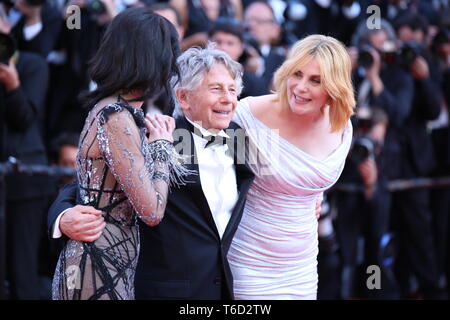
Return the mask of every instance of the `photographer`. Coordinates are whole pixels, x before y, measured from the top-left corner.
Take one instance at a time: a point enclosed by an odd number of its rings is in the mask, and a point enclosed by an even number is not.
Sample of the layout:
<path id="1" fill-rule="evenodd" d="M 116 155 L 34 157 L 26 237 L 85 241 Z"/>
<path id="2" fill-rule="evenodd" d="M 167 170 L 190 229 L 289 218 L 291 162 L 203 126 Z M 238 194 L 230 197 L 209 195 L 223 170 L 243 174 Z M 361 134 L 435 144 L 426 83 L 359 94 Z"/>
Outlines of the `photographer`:
<path id="1" fill-rule="evenodd" d="M 108 23 L 119 13 L 114 0 L 69 0 L 67 3 L 66 8 L 72 5 L 74 5 L 81 8 L 82 12 L 86 14 L 91 20 L 96 22 L 100 26 L 106 25 Z M 66 9 L 64 11 L 66 18 L 68 13 Z"/>
<path id="2" fill-rule="evenodd" d="M 15 157 L 21 162 L 27 164 L 48 164 L 45 149 L 41 138 L 40 127 L 44 111 L 44 101 L 47 89 L 48 73 L 47 63 L 44 58 L 36 54 L 16 51 L 13 40 L 9 35 L 8 23 L 3 17 L 0 21 L 1 42 L 6 54 L 2 59 L 0 66 L 0 83 L 5 89 L 5 99 L 6 115 L 5 119 L 6 133 L 6 147 L 7 155 Z M 49 183 L 48 178 L 43 176 L 30 176 L 23 174 L 15 174 L 6 176 L 6 210 L 7 230 L 6 234 L 7 250 L 7 277 L 10 287 L 10 299 L 37 299 L 41 296 L 39 290 L 38 263 L 39 241 L 44 230 L 45 214 L 48 208 L 49 197 L 53 192 L 53 184 Z"/>
<path id="3" fill-rule="evenodd" d="M 392 179 L 398 178 L 401 167 L 401 129 L 404 125 L 411 112 L 414 89 L 413 78 L 402 66 L 396 58 L 397 52 L 396 44 L 397 40 L 393 29 L 389 23 L 382 19 L 380 29 L 368 29 L 364 22 L 359 25 L 352 41 L 354 47 L 349 49 L 354 61 L 354 80 L 357 91 L 357 97 L 358 107 L 377 106 L 387 113 L 390 125 L 386 134 L 386 140 L 384 148 L 390 165 L 387 169 L 387 178 Z"/>
<path id="4" fill-rule="evenodd" d="M 384 111 L 387 116 L 389 125 L 384 135 L 382 152 L 377 169 L 378 173 L 376 186 L 381 182 L 399 178 L 402 165 L 402 151 L 401 130 L 410 114 L 412 100 L 414 92 L 412 76 L 406 71 L 395 57 L 397 56 L 396 37 L 392 27 L 387 21 L 381 19 L 380 29 L 369 29 L 364 21 L 358 27 L 352 39 L 353 47 L 348 49 L 353 61 L 355 87 L 357 91 L 357 114 L 362 115 L 366 114 L 371 115 L 374 107 Z M 389 230 L 390 194 L 385 187 L 374 191 L 375 201 L 371 205 L 374 219 L 380 219 L 383 223 L 375 223 L 381 228 L 369 243 L 376 243 L 374 239 L 378 239 Z M 381 291 L 369 291 L 381 298 L 394 298 L 398 297 L 395 278 L 392 274 L 391 265 L 383 265 L 383 260 L 377 254 L 381 249 L 372 245 L 372 249 L 367 249 L 369 256 L 368 261 L 379 261 L 375 264 L 386 270 L 382 273 L 386 276 L 388 286 Z M 365 189 L 366 196 L 371 196 L 370 180 L 373 179 L 375 166 L 369 162 L 358 169 L 369 184 Z M 358 195 L 349 195 L 343 198 L 338 212 L 346 212 L 346 207 L 358 207 Z M 340 216 L 340 223 L 344 231 L 346 227 L 354 230 L 358 225 L 351 215 L 346 218 L 344 213 L 344 218 Z M 356 244 L 344 239 L 343 241 L 349 244 L 351 250 L 356 250 Z M 347 257 L 350 264 L 356 262 Z M 346 238 L 346 233 L 342 232 L 342 237 Z M 351 267 L 347 273 L 352 273 Z M 345 269 L 343 275 L 347 274 Z M 377 190 L 382 192 L 377 194 Z"/>
<path id="5" fill-rule="evenodd" d="M 66 21 L 73 12 L 66 10 L 71 6 L 75 6 L 80 7 L 79 28 L 70 28 L 64 27 L 62 31 L 60 47 L 60 52 L 66 59 L 60 64 L 50 64 L 50 78 L 48 102 L 46 120 L 46 131 L 45 135 L 47 145 L 50 145 L 51 138 L 56 136 L 61 132 L 65 130 L 80 132 L 84 123 L 86 112 L 80 106 L 81 104 L 78 98 L 80 93 L 89 90 L 90 80 L 87 73 L 88 67 L 88 62 L 98 48 L 99 42 L 108 24 L 114 17 L 118 13 L 113 0 L 68 0 L 63 11 Z"/>
<path id="6" fill-rule="evenodd" d="M 257 40 L 260 54 L 259 63 L 251 71 L 264 79 L 268 88 L 272 88 L 272 80 L 274 72 L 280 67 L 284 60 L 286 55 L 286 50 L 278 45 L 281 38 L 281 25 L 277 22 L 274 11 L 270 4 L 266 1 L 257 0 L 251 3 L 244 11 L 244 23 L 250 35 Z"/>
<path id="7" fill-rule="evenodd" d="M 337 188 L 333 195 L 335 199 L 337 211 L 336 227 L 340 246 L 343 267 L 342 280 L 342 298 L 346 299 L 358 297 L 381 299 L 398 299 L 397 285 L 389 259 L 393 258 L 388 250 L 391 243 L 384 241 L 390 237 L 389 233 L 390 206 L 391 196 L 387 188 L 386 166 L 389 166 L 383 149 L 388 125 L 388 115 L 381 109 L 372 107 L 359 109 L 354 119 L 355 134 L 353 144 L 346 163 L 343 173 L 339 182 L 361 186 L 362 188 L 351 192 Z M 368 265 L 376 265 L 381 268 L 382 282 L 382 290 L 370 291 L 363 287 L 365 271 Z M 361 257 L 359 253 L 362 248 L 364 253 Z"/>
<path id="8" fill-rule="evenodd" d="M 429 56 L 425 42 L 428 31 L 428 23 L 423 17 L 416 13 L 406 11 L 397 17 L 394 23 L 399 39 L 402 44 L 399 56 L 400 60 L 404 67 L 413 76 L 414 92 L 411 111 L 401 130 L 402 147 L 400 179 L 412 179 L 429 176 L 436 165 L 430 132 L 427 127 L 429 121 L 436 119 L 439 115 L 442 96 L 439 86 L 435 83 L 436 75 L 432 75 L 432 71 L 427 60 Z M 430 190 L 422 188 L 395 192 L 393 197 L 394 227 L 400 238 L 399 249 L 399 257 L 397 265 L 399 280 L 405 295 L 415 294 L 409 287 L 411 274 L 417 278 L 419 289 L 418 294 L 427 299 L 433 299 L 446 298 L 441 293 L 438 283 L 438 277 L 436 247 L 433 240 L 432 225 L 432 215 L 430 203 Z"/>
<path id="9" fill-rule="evenodd" d="M 450 135 L 448 117 L 448 112 L 450 104 L 450 28 L 446 28 L 442 27 L 434 37 L 431 45 L 432 61 L 432 65 L 438 72 L 438 84 L 444 94 L 441 103 L 441 112 L 439 118 L 432 122 L 432 137 L 436 162 L 436 167 L 432 174 L 437 177 L 450 176 Z M 440 280 L 447 284 L 447 292 L 450 296 L 450 239 L 449 235 L 450 217 L 450 187 L 431 189 L 431 199 L 432 211 L 434 215 L 433 220 L 433 231 L 435 238 L 438 260 L 438 268 L 440 276 Z"/>
<path id="10" fill-rule="evenodd" d="M 312 1 L 302 1 L 307 7 L 307 16 L 303 21 L 299 21 L 296 33 L 299 37 L 306 33 L 315 33 L 328 34 L 337 38 L 347 45 L 350 45 L 351 37 L 362 17 L 365 17 L 366 8 L 363 8 L 363 1 L 349 0 L 314 0 Z"/>
<path id="11" fill-rule="evenodd" d="M 270 93 L 263 78 L 256 75 L 246 68 L 246 63 L 250 56 L 248 52 L 249 48 L 249 44 L 244 43 L 244 28 L 237 20 L 226 18 L 218 18 L 209 33 L 210 40 L 217 43 L 217 49 L 224 51 L 229 54 L 232 59 L 243 64 L 244 70 L 242 79 L 243 83 L 243 89 L 240 98 L 243 98 L 249 96 L 257 96 Z M 252 48 L 254 52 L 256 49 Z"/>
<path id="12" fill-rule="evenodd" d="M 56 48 L 58 39 L 63 27 L 63 21 L 59 12 L 48 4 L 46 0 L 15 0 L 15 8 L 20 12 L 22 16 L 18 22 L 13 26 L 12 34 L 17 41 L 18 50 L 33 52 L 40 54 L 46 59 L 51 51 Z"/>

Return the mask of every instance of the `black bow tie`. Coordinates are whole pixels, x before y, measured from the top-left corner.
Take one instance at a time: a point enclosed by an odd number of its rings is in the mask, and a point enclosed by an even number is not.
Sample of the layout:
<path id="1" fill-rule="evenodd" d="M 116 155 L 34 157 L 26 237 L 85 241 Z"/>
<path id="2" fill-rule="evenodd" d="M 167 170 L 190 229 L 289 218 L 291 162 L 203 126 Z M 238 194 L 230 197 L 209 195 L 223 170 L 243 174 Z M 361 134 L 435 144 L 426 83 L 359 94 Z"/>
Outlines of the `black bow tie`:
<path id="1" fill-rule="evenodd" d="M 214 145 L 225 145 L 229 139 L 222 136 L 216 135 L 214 136 L 203 136 L 204 139 L 209 140 L 204 147 L 207 148 Z"/>
<path id="2" fill-rule="evenodd" d="M 210 135 L 206 136 L 201 133 L 197 128 L 194 128 L 194 129 L 192 132 L 196 135 L 208 141 L 205 145 L 204 147 L 207 148 L 214 145 L 226 145 L 228 141 L 230 139 L 219 135 Z"/>

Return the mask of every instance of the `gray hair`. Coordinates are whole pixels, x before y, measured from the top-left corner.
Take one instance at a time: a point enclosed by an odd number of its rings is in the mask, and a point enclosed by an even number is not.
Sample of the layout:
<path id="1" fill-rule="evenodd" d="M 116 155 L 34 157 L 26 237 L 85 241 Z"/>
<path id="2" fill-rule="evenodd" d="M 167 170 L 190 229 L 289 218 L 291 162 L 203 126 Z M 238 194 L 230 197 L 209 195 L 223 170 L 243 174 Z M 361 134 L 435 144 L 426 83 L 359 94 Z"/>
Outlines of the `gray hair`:
<path id="1" fill-rule="evenodd" d="M 243 70 L 241 65 L 235 61 L 226 53 L 220 50 L 215 49 L 215 43 L 209 42 L 206 48 L 193 47 L 185 51 L 177 60 L 180 72 L 180 77 L 176 83 L 173 83 L 173 92 L 175 93 L 177 89 L 185 89 L 191 91 L 197 89 L 201 84 L 205 76 L 217 62 L 224 65 L 230 73 L 236 84 L 237 95 L 239 96 L 242 90 L 242 80 Z M 173 114 L 174 117 L 182 116 L 183 114 L 179 103 L 175 96 L 175 108 Z"/>
<path id="2" fill-rule="evenodd" d="M 380 29 L 369 29 L 366 24 L 365 20 L 360 22 L 355 31 L 353 35 L 351 40 L 352 46 L 358 47 L 364 44 L 368 44 L 370 43 L 369 39 L 369 35 L 378 31 L 383 30 L 386 34 L 389 40 L 394 42 L 397 40 L 395 32 L 391 24 L 385 19 L 380 19 Z"/>

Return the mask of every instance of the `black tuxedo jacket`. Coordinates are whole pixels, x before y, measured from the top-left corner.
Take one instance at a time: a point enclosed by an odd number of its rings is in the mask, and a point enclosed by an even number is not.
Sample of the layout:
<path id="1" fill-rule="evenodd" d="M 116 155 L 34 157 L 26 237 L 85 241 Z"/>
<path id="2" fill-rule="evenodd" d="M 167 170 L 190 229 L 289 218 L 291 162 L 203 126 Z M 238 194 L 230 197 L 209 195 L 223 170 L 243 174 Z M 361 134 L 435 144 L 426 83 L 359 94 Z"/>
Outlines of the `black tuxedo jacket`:
<path id="1" fill-rule="evenodd" d="M 47 165 L 48 163 L 41 129 L 44 125 L 45 103 L 49 74 L 46 60 L 37 54 L 29 52 L 20 52 L 16 67 L 18 72 L 21 84 L 18 88 L 5 95 L 5 119 L 1 119 L 5 124 L 5 131 L 6 155 L 15 157 L 24 164 L 34 164 Z M 55 193 L 53 180 L 46 176 L 31 176 L 26 174 L 6 175 L 7 190 L 6 195 L 8 201 L 21 201 L 46 197 Z"/>
<path id="2" fill-rule="evenodd" d="M 234 234 L 241 219 L 247 192 L 255 176 L 241 158 L 242 154 L 235 152 L 234 157 L 239 197 L 221 240 L 200 183 L 199 168 L 196 160 L 186 167 L 196 172 L 186 178 L 187 183 L 179 187 L 173 187 L 170 192 L 164 218 L 158 226 L 150 227 L 140 221 L 140 229 L 141 247 L 135 279 L 135 291 L 136 299 L 226 299 L 233 298 L 232 281 L 232 274 L 226 257 Z M 50 229 L 59 214 L 64 210 L 73 206 L 75 202 L 75 192 L 76 184 L 64 188 L 50 209 L 48 222 Z M 183 138 L 189 137 L 190 141 L 184 141 L 180 139 L 173 144 L 187 156 L 196 159 L 195 148 L 191 133 Z M 192 125 L 183 118 L 177 120 L 177 129 L 193 130 Z M 235 123 L 231 123 L 229 129 L 240 129 Z M 240 142 L 235 140 L 233 145 L 237 147 Z M 227 191 L 223 189 L 223 196 L 227 196 Z M 183 146 L 188 146 L 188 148 L 179 148 Z"/>

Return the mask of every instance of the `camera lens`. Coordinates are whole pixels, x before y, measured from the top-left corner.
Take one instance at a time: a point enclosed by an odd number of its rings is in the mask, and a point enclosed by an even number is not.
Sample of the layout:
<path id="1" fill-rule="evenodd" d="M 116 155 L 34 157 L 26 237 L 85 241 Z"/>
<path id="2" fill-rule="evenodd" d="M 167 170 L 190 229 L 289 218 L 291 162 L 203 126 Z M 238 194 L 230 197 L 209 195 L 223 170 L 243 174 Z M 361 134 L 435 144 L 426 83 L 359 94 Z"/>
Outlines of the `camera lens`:
<path id="1" fill-rule="evenodd" d="M 105 6 L 101 1 L 97 0 L 89 0 L 87 5 L 87 9 L 91 15 L 96 16 L 100 15 L 106 12 L 106 10 Z"/>
<path id="2" fill-rule="evenodd" d="M 369 68 L 372 66 L 374 61 L 372 55 L 369 50 L 363 49 L 359 51 L 358 58 L 358 65 L 363 67 L 364 68 L 368 69 Z"/>
<path id="3" fill-rule="evenodd" d="M 357 164 L 361 163 L 371 156 L 373 156 L 374 150 L 374 144 L 369 138 L 365 137 L 360 137 L 356 139 L 355 139 L 351 152 L 351 159 Z"/>
<path id="4" fill-rule="evenodd" d="M 410 66 L 418 56 L 418 50 L 411 45 L 407 44 L 402 48 L 401 53 L 402 60 L 406 66 Z"/>

